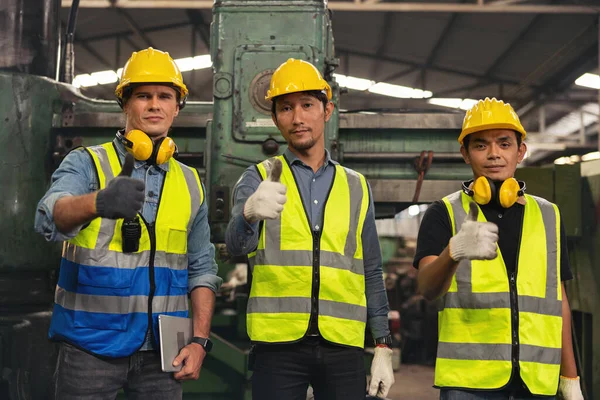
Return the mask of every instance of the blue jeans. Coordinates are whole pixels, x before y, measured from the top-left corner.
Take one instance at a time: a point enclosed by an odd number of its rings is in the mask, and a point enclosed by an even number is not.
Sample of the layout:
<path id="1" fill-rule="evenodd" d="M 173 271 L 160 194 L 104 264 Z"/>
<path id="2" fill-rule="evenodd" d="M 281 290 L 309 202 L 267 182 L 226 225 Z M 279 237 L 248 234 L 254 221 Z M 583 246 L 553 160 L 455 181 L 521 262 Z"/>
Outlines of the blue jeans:
<path id="1" fill-rule="evenodd" d="M 160 362 L 160 355 L 152 351 L 139 351 L 128 357 L 112 359 L 98 358 L 71 345 L 63 342 L 60 346 L 54 378 L 55 382 L 55 400 L 114 400 L 120 389 L 124 389 L 128 399 L 149 400 L 180 400 L 182 396 L 182 385 L 173 378 L 173 373 L 162 372 Z"/>
<path id="2" fill-rule="evenodd" d="M 255 349 L 252 382 L 252 400 L 306 400 L 308 385 L 312 385 L 315 400 L 365 400 L 366 392 L 366 373 L 364 363 L 364 353 L 362 349 L 345 347 L 329 344 L 317 337 L 310 337 L 297 343 L 276 345 L 257 345 Z"/>
<path id="3" fill-rule="evenodd" d="M 555 396 L 549 397 L 542 397 L 529 395 L 513 394 L 507 391 L 472 391 L 448 389 L 441 389 L 440 394 L 440 400 L 535 400 L 554 400 Z"/>

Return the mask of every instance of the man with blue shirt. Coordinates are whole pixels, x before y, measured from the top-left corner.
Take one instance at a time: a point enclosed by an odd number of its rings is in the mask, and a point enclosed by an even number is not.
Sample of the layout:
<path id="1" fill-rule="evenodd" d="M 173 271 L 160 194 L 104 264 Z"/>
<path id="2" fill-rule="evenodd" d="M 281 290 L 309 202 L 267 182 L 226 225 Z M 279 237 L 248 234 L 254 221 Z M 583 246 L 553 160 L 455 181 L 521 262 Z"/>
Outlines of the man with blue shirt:
<path id="1" fill-rule="evenodd" d="M 57 399 L 114 399 L 120 389 L 124 389 L 130 399 L 182 399 L 181 381 L 198 378 L 204 357 L 212 346 L 208 339 L 216 292 L 221 284 L 214 258 L 214 247 L 211 243 L 204 189 L 196 170 L 175 160 L 176 146 L 168 134 L 174 119 L 184 105 L 188 92 L 178 68 L 168 53 L 149 48 L 133 54 L 125 66 L 115 93 L 126 117 L 125 129 L 118 132 L 115 140 L 104 144 L 75 150 L 68 154 L 53 175 L 51 187 L 38 205 L 34 228 L 48 240 L 64 241 L 62 258 L 49 337 L 60 343 L 55 379 Z M 173 363 L 183 368 L 174 374 L 162 372 L 157 340 L 158 315 L 188 316 L 188 292 L 191 299 L 194 336 L 193 342 L 183 348 Z"/>
<path id="2" fill-rule="evenodd" d="M 382 277 L 382 263 L 374 216 L 374 207 L 368 184 L 362 175 L 333 161 L 324 144 L 325 124 L 332 115 L 331 88 L 312 64 L 299 60 L 289 59 L 274 72 L 266 98 L 272 101 L 272 119 L 288 143 L 286 153 L 246 169 L 234 190 L 234 206 L 226 237 L 229 252 L 234 255 L 248 254 L 252 277 L 247 314 L 248 333 L 254 345 L 254 357 L 252 383 L 253 399 L 304 399 L 310 383 L 316 400 L 365 400 L 366 376 L 363 357 L 365 327 L 368 321 L 376 346 L 371 371 L 370 395 L 385 397 L 393 383 L 391 339 L 387 321 L 388 305 Z"/>

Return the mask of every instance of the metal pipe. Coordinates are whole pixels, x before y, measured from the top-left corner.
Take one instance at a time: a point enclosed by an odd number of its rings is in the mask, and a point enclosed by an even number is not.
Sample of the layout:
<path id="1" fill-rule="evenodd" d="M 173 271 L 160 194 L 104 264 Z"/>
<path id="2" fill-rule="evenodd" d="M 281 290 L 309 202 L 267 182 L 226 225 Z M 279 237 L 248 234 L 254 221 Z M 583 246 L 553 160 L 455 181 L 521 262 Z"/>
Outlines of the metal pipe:
<path id="1" fill-rule="evenodd" d="M 440 2 L 434 3 L 418 3 L 414 2 L 408 3 L 393 2 L 380 3 L 366 2 L 358 3 L 343 1 L 335 1 L 329 0 L 327 6 L 330 10 L 343 11 L 394 12 L 427 12 L 460 13 L 518 13 L 541 14 L 598 14 L 598 7 L 590 5 L 517 5 L 490 4 L 486 5 L 470 4 L 444 3 Z M 187 9 L 210 9 L 215 5 L 214 0 L 198 0 L 194 1 L 184 0 L 116 0 L 115 6 L 121 8 L 164 8 Z M 107 0 L 83 0 L 82 6 L 92 8 L 105 8 L 111 6 L 111 2 Z M 67 7 L 72 4 L 72 0 L 63 0 L 63 7 Z M 250 6 L 253 2 L 248 2 Z"/>
<path id="2" fill-rule="evenodd" d="M 59 0 L 4 0 L 2 9 L 3 23 L 0 27 L 0 69 L 35 75 L 43 76 L 55 79 L 59 43 L 60 11 L 61 4 Z"/>
<path id="3" fill-rule="evenodd" d="M 74 35 L 80 0 L 73 0 L 70 10 L 66 34 L 65 35 L 65 43 L 63 55 L 61 62 L 62 65 L 61 70 L 62 71 L 59 75 L 60 82 L 72 83 L 74 76 Z"/>
<path id="4" fill-rule="evenodd" d="M 421 156 L 421 152 L 382 152 L 378 153 L 366 152 L 343 152 L 343 161 L 360 161 L 379 160 L 402 161 L 411 161 Z M 434 162 L 443 160 L 448 161 L 463 160 L 461 153 L 439 152 L 435 152 L 433 158 Z"/>

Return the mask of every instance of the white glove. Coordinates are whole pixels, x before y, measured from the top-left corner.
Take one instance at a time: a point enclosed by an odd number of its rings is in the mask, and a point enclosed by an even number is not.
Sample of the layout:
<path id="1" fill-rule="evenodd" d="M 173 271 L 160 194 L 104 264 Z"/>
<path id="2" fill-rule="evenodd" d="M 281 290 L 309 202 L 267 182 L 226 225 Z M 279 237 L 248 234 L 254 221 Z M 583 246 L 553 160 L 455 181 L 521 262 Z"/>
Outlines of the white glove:
<path id="1" fill-rule="evenodd" d="M 580 377 L 571 378 L 560 376 L 559 380 L 558 395 L 558 400 L 584 400 L 580 385 Z"/>
<path id="2" fill-rule="evenodd" d="M 459 232 L 449 240 L 449 250 L 451 258 L 455 261 L 459 261 L 464 259 L 475 260 L 488 260 L 495 259 L 497 255 L 498 228 L 496 224 L 489 222 L 477 222 L 477 218 L 479 210 L 475 203 L 471 201 L 469 212 L 465 219 Z"/>
<path id="3" fill-rule="evenodd" d="M 369 389 L 369 395 L 376 397 L 385 398 L 395 381 L 392 365 L 392 358 L 393 350 L 387 347 L 375 347 L 371 368 L 371 377 Z"/>
<path id="4" fill-rule="evenodd" d="M 287 200 L 286 193 L 287 189 L 286 186 L 279 182 L 282 170 L 282 165 L 280 160 L 276 159 L 273 164 L 270 173 L 265 180 L 261 183 L 256 191 L 247 200 L 245 204 L 243 213 L 244 217 L 248 222 L 252 223 L 266 219 L 275 219 L 279 217 Z"/>

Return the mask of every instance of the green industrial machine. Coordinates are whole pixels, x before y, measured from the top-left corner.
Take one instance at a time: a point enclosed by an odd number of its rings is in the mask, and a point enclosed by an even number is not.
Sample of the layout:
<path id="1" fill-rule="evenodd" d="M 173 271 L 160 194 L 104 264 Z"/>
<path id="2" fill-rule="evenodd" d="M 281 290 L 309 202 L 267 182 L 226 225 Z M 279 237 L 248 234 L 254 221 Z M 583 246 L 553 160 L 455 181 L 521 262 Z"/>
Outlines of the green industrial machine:
<path id="1" fill-rule="evenodd" d="M 569 255 L 574 279 L 565 285 L 572 312 L 574 348 L 579 371 L 583 382 L 582 388 L 586 399 L 597 399 L 600 395 L 600 318 L 599 308 L 600 304 L 600 159 L 573 165 L 557 165 L 546 168 L 523 168 L 517 170 L 517 178 L 527 181 L 527 193 L 538 195 L 556 203 L 560 208 L 567 238 Z"/>
<path id="2" fill-rule="evenodd" d="M 51 399 L 51 382 L 57 347 L 46 339 L 60 259 L 60 244 L 46 242 L 32 230 L 37 203 L 47 189 L 52 172 L 71 149 L 110 141 L 125 122 L 116 102 L 87 99 L 76 88 L 55 78 L 71 75 L 69 29 L 64 47 L 66 62 L 58 63 L 58 37 L 60 0 L 11 0 L 6 12 L 9 26 L 0 26 L 0 35 L 10 41 L 13 50 L 0 56 L 0 148 L 3 153 L 0 174 L 0 233 L 0 399 Z M 272 71 L 291 56 L 313 62 L 332 85 L 335 104 L 343 106 L 340 90 L 332 74 L 338 63 L 335 54 L 330 15 L 324 0 L 215 0 L 210 42 L 214 73 L 213 87 L 214 103 L 189 102 L 176 120 L 172 135 L 179 148 L 181 161 L 198 168 L 207 189 L 212 241 L 221 249 L 230 213 L 232 187 L 246 167 L 284 151 L 285 143 L 270 119 L 270 105 L 264 98 Z M 462 113 L 336 113 L 327 126 L 326 145 L 335 159 L 365 174 L 371 186 L 378 217 L 392 216 L 411 204 L 432 202 L 457 189 L 460 182 L 472 174 L 459 154 L 456 141 L 462 122 Z M 199 381 L 184 383 L 185 399 L 247 399 L 250 373 L 247 369 L 248 340 L 245 327 L 247 288 L 241 287 L 232 295 L 219 294 L 212 326 L 215 345 L 204 364 Z M 597 294 L 587 296 L 588 290 L 598 292 L 599 235 L 583 230 L 572 239 L 577 278 L 571 287 L 574 308 L 582 313 L 575 319 L 582 351 L 590 348 L 593 305 L 600 304 Z M 600 393 L 598 360 L 592 360 L 591 353 L 582 357 L 595 386 L 595 393 Z M 233 267 L 224 251 L 219 257 L 220 273 L 224 278 Z M 596 199 L 600 190 L 600 176 L 571 181 L 590 182 Z M 581 229 L 591 220 L 582 208 Z M 557 192 L 556 201 L 567 200 L 563 190 Z M 600 341 L 595 341 L 595 353 L 600 355 Z"/>

